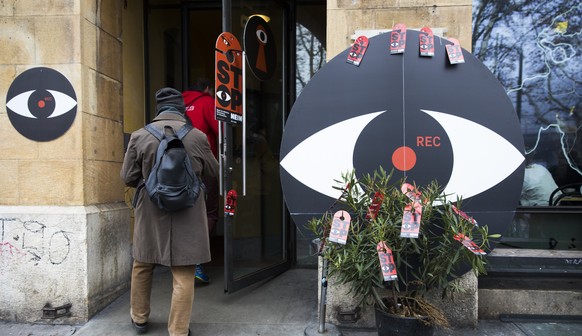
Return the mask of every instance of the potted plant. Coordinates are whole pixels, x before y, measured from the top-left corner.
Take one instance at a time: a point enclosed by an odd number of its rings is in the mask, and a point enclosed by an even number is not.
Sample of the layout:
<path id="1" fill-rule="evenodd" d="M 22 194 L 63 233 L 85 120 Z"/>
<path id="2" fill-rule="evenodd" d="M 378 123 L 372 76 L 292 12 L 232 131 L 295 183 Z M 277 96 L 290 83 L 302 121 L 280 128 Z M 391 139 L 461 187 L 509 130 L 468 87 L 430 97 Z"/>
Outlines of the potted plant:
<path id="1" fill-rule="evenodd" d="M 361 305 L 372 304 L 376 312 L 376 324 L 380 335 L 405 334 L 406 330 L 412 335 L 430 335 L 436 326 L 448 328 L 448 321 L 441 310 L 426 300 L 425 296 L 429 290 L 438 291 L 445 297 L 461 289 L 450 282 L 470 270 L 477 275 L 485 273 L 485 252 L 489 247 L 489 240 L 500 235 L 489 235 L 487 227 L 479 225 L 461 210 L 461 199 L 449 202 L 436 181 L 422 187 L 406 183 L 405 179 L 392 182 L 392 175 L 380 168 L 372 174 L 366 174 L 358 180 L 353 172 L 344 175 L 336 188 L 342 191 L 342 195 L 322 217 L 308 221 L 308 228 L 322 241 L 320 253 L 329 266 L 329 275 L 338 284 L 348 284 L 349 293 L 358 298 Z M 384 316 L 391 318 L 398 317 L 406 326 L 400 327 L 394 322 L 381 322 Z"/>

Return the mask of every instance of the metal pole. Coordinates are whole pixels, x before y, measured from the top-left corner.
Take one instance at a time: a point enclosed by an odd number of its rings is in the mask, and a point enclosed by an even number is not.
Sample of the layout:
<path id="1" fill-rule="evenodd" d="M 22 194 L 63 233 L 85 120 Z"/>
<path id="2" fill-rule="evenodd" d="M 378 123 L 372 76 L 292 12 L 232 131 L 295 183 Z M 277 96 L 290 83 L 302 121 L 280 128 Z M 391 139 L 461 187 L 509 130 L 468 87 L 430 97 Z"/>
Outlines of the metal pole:
<path id="1" fill-rule="evenodd" d="M 327 284 L 327 276 L 328 260 L 322 256 L 323 261 L 322 264 L 322 268 L 321 291 L 320 299 L 319 316 L 319 322 L 318 333 L 325 333 L 326 304 Z"/>
<path id="2" fill-rule="evenodd" d="M 232 125 L 226 122 L 222 122 L 224 131 L 222 134 L 223 138 L 223 150 L 224 156 L 222 159 L 224 163 L 223 166 L 223 177 L 224 181 L 223 186 L 223 194 L 225 198 L 230 189 L 232 189 L 232 175 L 233 167 L 232 163 L 233 151 L 232 147 L 233 141 L 233 132 Z M 224 275 L 224 289 L 227 293 L 233 280 L 232 272 L 234 265 L 232 255 L 233 253 L 231 244 L 232 240 L 232 236 L 233 216 L 224 216 L 224 256 L 225 260 Z M 231 32 L 231 0 L 222 0 L 222 32 Z"/>

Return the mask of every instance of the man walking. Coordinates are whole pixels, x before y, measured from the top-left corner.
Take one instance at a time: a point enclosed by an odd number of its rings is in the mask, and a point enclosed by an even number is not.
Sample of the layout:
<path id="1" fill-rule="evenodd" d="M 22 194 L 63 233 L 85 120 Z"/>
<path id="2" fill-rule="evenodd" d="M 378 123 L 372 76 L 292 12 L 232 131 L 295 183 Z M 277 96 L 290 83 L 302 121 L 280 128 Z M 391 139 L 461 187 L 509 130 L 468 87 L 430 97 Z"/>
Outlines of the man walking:
<path id="1" fill-rule="evenodd" d="M 174 212 L 165 211 L 152 202 L 145 189 L 135 195 L 135 220 L 133 240 L 133 266 L 131 284 L 130 312 L 132 324 L 139 335 L 147 332 L 150 309 L 150 298 L 154 267 L 158 265 L 169 266 L 173 276 L 173 286 L 170 311 L 168 322 L 168 331 L 170 336 L 183 336 L 190 335 L 189 327 L 194 295 L 194 277 L 195 265 L 211 261 L 205 199 L 207 194 L 202 190 L 194 206 Z M 137 187 L 145 181 L 155 163 L 159 140 L 146 129 L 142 128 L 132 133 L 124 159 L 120 175 L 125 184 L 130 187 Z M 184 101 L 180 92 L 172 88 L 163 88 L 156 93 L 157 115 L 151 124 L 163 133 L 165 126 L 171 126 L 176 133 L 186 122 Z M 195 174 L 201 177 L 218 178 L 218 164 L 210 148 L 207 138 L 200 130 L 192 129 L 182 140 L 189 157 Z"/>

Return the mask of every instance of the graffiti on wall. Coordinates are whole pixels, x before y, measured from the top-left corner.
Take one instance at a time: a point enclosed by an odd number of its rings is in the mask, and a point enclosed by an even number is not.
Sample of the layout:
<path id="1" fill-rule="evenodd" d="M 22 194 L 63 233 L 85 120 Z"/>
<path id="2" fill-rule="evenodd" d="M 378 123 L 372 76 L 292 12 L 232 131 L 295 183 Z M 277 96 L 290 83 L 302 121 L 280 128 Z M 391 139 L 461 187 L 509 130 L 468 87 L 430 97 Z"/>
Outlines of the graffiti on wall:
<path id="1" fill-rule="evenodd" d="M 32 262 L 35 266 L 43 262 L 49 263 L 53 265 L 58 265 L 63 263 L 67 258 L 71 250 L 71 240 L 68 232 L 53 228 L 40 222 L 32 220 L 26 221 L 16 218 L 0 218 L 0 258 L 4 259 L 8 258 L 26 262 Z"/>

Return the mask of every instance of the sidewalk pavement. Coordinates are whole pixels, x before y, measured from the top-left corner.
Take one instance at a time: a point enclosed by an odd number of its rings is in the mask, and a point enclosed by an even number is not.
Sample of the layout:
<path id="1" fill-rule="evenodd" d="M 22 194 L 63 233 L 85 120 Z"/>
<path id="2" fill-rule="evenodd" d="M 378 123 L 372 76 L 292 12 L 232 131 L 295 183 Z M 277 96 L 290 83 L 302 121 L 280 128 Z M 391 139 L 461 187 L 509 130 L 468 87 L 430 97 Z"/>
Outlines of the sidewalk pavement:
<path id="1" fill-rule="evenodd" d="M 292 269 L 281 275 L 232 294 L 223 294 L 222 267 L 206 267 L 205 271 L 210 275 L 212 283 L 205 285 L 197 285 L 190 329 L 193 336 L 303 336 L 310 329 L 309 336 L 327 336 L 331 333 L 317 333 L 317 310 L 317 269 Z M 64 325 L 22 324 L 6 322 L 0 322 L 0 336 L 133 336 L 135 333 L 129 321 L 129 293 L 127 292 L 83 325 Z M 434 336 L 467 336 L 472 335 L 495 336 L 567 336 L 582 335 L 582 323 L 504 322 L 496 320 L 480 321 L 477 329 L 465 328 L 447 331 L 437 330 Z M 153 336 L 167 336 L 167 318 L 169 310 L 172 278 L 168 268 L 160 268 L 156 270 L 152 295 L 152 310 L 148 335 Z M 344 328 L 337 328 L 343 336 L 377 336 L 376 330 L 360 330 Z"/>

